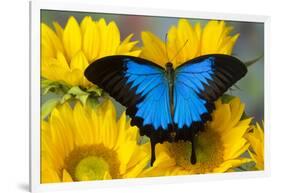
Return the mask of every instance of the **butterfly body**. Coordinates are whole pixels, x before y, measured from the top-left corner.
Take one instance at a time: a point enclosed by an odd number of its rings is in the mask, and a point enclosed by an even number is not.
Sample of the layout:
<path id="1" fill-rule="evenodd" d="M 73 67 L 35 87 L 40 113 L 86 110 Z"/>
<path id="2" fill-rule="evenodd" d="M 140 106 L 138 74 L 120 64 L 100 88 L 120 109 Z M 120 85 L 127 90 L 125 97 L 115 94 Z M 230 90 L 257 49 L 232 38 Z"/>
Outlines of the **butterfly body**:
<path id="1" fill-rule="evenodd" d="M 165 65 L 166 67 L 166 76 L 168 81 L 169 95 L 169 105 L 171 116 L 172 118 L 174 115 L 174 94 L 173 92 L 174 88 L 174 84 L 175 72 L 173 66 L 173 64 L 169 62 Z M 169 135 L 170 134 L 171 141 L 174 141 L 176 136 L 176 133 L 174 124 L 172 122 Z"/>
<path id="2" fill-rule="evenodd" d="M 191 162 L 196 163 L 194 136 L 198 131 L 204 129 L 204 123 L 211 119 L 211 113 L 214 108 L 214 101 L 220 97 L 225 91 L 246 74 L 247 70 L 244 64 L 236 58 L 226 55 L 216 54 L 205 55 L 186 62 L 175 69 L 172 63 L 168 62 L 164 68 L 156 64 L 151 61 L 136 57 L 128 56 L 110 56 L 102 58 L 92 63 L 85 71 L 85 75 L 88 80 L 102 88 L 123 105 L 127 108 L 126 113 L 132 118 L 131 125 L 135 125 L 139 127 L 141 135 L 146 135 L 150 137 L 151 145 L 151 159 L 153 164 L 155 157 L 154 147 L 157 143 L 167 141 L 173 142 L 181 140 L 192 142 L 192 151 Z"/>

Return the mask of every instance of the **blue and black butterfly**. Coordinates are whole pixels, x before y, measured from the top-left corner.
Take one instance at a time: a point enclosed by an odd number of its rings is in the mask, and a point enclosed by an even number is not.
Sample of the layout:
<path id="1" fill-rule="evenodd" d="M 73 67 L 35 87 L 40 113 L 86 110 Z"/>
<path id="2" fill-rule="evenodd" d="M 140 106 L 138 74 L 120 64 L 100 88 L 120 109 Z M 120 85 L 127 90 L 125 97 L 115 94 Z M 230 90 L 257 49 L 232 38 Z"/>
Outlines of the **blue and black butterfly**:
<path id="1" fill-rule="evenodd" d="M 173 68 L 173 64 L 169 61 L 164 68 L 148 60 L 137 57 L 121 55 L 111 56 L 104 57 L 92 63 L 85 71 L 85 75 L 88 80 L 102 88 L 123 105 L 127 107 L 126 113 L 131 117 L 131 125 L 135 125 L 139 127 L 141 135 L 145 135 L 151 138 L 151 164 L 155 159 L 155 147 L 156 143 L 167 141 L 175 142 L 181 140 L 192 142 L 191 164 L 196 164 L 196 158 L 194 137 L 198 131 L 204 129 L 204 123 L 211 119 L 211 113 L 214 109 L 214 101 L 218 99 L 229 88 L 246 74 L 247 70 L 246 66 L 238 59 L 229 55 L 217 54 L 211 54 L 198 57 L 189 61 L 185 62 L 177 68 Z"/>

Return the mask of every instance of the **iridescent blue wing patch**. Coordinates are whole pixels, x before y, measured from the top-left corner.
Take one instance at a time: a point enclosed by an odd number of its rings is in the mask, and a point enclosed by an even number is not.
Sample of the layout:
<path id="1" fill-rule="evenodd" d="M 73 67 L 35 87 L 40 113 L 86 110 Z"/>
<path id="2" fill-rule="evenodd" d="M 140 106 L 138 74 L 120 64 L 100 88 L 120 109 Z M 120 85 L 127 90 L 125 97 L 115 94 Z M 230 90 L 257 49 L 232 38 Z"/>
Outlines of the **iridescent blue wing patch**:
<path id="1" fill-rule="evenodd" d="M 218 54 L 211 55 L 207 55 L 196 58 L 183 64 L 175 69 L 174 92 L 174 112 L 173 121 L 177 129 L 177 140 L 184 139 L 184 140 L 192 138 L 192 134 L 196 133 L 200 129 L 204 129 L 203 125 L 206 121 L 211 119 L 211 115 L 210 115 L 214 108 L 214 101 L 218 99 L 225 91 L 246 74 L 247 70 L 244 64 L 239 60 L 231 56 Z"/>
<path id="2" fill-rule="evenodd" d="M 169 125 L 172 121 L 169 104 L 169 91 L 168 82 L 166 78 L 164 69 L 163 69 L 146 61 L 137 61 L 131 58 L 124 58 L 124 66 L 125 70 L 124 72 L 124 76 L 127 80 L 125 84 L 130 85 L 130 90 L 134 90 L 136 95 L 140 96 L 141 100 L 137 103 L 133 112 L 129 112 L 129 114 L 133 115 L 134 119 L 139 119 L 132 121 L 139 125 L 141 124 L 141 127 L 152 126 L 152 129 L 157 130 L 167 130 Z M 137 123 L 141 121 L 143 123 Z"/>
<path id="3" fill-rule="evenodd" d="M 162 132 L 165 130 L 172 124 L 172 120 L 169 103 L 169 89 L 167 80 L 165 74 L 165 70 L 152 62 L 140 58 L 129 56 L 109 56 L 96 61 L 86 69 L 85 74 L 88 80 L 102 88 L 120 103 L 127 107 L 127 113 L 132 119 L 131 124 L 139 126 L 141 135 L 151 136 L 154 132 L 154 136 L 163 140 L 166 140 L 166 132 Z"/>

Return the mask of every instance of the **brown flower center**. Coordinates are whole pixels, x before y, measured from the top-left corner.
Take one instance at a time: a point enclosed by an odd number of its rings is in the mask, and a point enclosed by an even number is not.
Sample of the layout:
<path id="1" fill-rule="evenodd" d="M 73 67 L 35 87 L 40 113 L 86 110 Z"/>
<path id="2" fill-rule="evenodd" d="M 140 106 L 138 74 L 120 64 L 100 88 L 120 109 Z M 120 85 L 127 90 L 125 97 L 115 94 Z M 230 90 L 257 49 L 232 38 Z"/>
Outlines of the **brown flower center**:
<path id="1" fill-rule="evenodd" d="M 177 165 L 181 167 L 186 170 L 191 171 L 191 173 L 198 174 L 203 173 L 207 173 L 211 172 L 214 168 L 218 167 L 223 161 L 223 157 L 224 147 L 219 135 L 212 131 L 207 131 L 201 132 L 196 136 L 195 142 L 197 162 L 193 165 L 190 161 L 191 151 L 191 143 L 182 141 L 177 143 L 172 144 L 172 157 L 174 157 Z"/>

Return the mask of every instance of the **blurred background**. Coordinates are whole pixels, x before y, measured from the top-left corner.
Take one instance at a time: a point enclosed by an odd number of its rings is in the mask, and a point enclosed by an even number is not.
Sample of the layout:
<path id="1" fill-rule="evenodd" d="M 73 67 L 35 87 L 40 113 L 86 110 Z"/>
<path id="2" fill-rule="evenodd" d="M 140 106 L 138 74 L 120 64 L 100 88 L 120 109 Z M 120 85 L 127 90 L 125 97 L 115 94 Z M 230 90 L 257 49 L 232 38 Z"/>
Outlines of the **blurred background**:
<path id="1" fill-rule="evenodd" d="M 164 41 L 166 33 L 171 26 L 172 25 L 177 25 L 179 18 L 169 17 L 138 16 L 128 15 L 79 12 L 58 11 L 50 10 L 41 10 L 41 21 L 52 27 L 52 22 L 57 21 L 64 27 L 69 17 L 73 16 L 80 22 L 84 16 L 91 16 L 95 21 L 103 17 L 107 22 L 115 21 L 119 28 L 122 40 L 129 34 L 134 33 L 133 40 L 141 40 L 140 36 L 142 31 L 149 31 L 155 34 Z M 233 95 L 239 96 L 246 105 L 245 113 L 260 122 L 264 120 L 264 60 L 262 56 L 260 60 L 248 68 L 248 72 L 246 76 L 236 84 L 239 88 L 234 87 L 226 93 Z M 226 21 L 228 25 L 233 26 L 232 34 L 240 33 L 240 36 L 233 50 L 233 54 L 241 60 L 245 62 L 249 61 L 264 55 L 264 27 L 263 23 L 244 22 L 230 21 Z M 203 27 L 209 20 L 197 19 L 189 19 L 192 25 L 199 21 Z M 119 106 L 119 111 L 124 109 L 120 106 Z"/>

